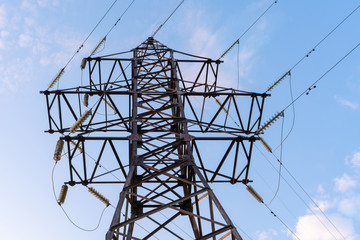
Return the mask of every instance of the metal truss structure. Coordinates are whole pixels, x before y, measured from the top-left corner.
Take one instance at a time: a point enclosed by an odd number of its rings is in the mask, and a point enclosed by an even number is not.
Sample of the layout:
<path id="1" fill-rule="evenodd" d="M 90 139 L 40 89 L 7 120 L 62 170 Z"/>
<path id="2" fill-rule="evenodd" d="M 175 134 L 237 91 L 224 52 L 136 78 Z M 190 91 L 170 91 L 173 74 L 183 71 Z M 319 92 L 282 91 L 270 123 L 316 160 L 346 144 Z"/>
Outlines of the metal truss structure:
<path id="1" fill-rule="evenodd" d="M 42 92 L 46 97 L 49 123 L 48 133 L 60 133 L 67 144 L 70 180 L 66 184 L 124 184 L 107 236 L 106 240 L 131 239 L 157 239 L 160 235 L 164 239 L 185 239 L 184 233 L 194 239 L 242 239 L 209 185 L 209 182 L 248 183 L 253 143 L 259 139 L 255 131 L 259 129 L 265 98 L 269 95 L 250 92 L 246 92 L 218 86 L 218 69 L 221 62 L 172 50 L 152 38 L 148 39 L 133 50 L 100 57 L 89 57 L 85 59 L 89 73 L 89 81 L 87 85 L 54 91 L 47 90 Z M 72 124 L 79 121 L 85 110 L 92 112 L 88 119 L 82 119 L 82 123 L 77 130 L 71 129 Z M 112 168 L 104 169 L 105 164 Z"/>

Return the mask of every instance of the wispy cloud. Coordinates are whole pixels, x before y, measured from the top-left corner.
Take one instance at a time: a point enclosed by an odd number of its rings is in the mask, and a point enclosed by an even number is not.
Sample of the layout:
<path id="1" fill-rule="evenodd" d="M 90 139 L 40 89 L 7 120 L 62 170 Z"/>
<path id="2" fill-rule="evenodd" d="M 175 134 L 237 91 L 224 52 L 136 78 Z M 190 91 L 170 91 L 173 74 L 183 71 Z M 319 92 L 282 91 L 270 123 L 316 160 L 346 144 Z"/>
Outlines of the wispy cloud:
<path id="1" fill-rule="evenodd" d="M 348 190 L 357 186 L 357 182 L 351 177 L 345 173 L 342 177 L 334 179 L 335 185 L 335 190 L 343 193 L 344 192 L 348 191 Z"/>
<path id="2" fill-rule="evenodd" d="M 334 96 L 334 99 L 339 103 L 345 106 L 349 107 L 354 110 L 356 110 L 360 107 L 359 106 L 357 103 L 353 102 L 350 101 L 338 96 Z"/>
<path id="3" fill-rule="evenodd" d="M 256 235 L 258 240 L 268 240 L 277 239 L 278 235 L 279 235 L 278 232 L 272 229 L 267 231 L 256 232 L 255 235 Z"/>
<path id="4" fill-rule="evenodd" d="M 352 167 L 356 168 L 360 168 L 360 152 L 355 152 L 350 158 L 350 162 L 352 166 Z"/>
<path id="5" fill-rule="evenodd" d="M 4 5 L 0 5 L 0 29 L 1 29 L 5 28 L 7 21 L 7 13 Z"/>
<path id="6" fill-rule="evenodd" d="M 360 211 L 360 196 L 351 196 L 353 197 L 346 198 L 339 201 L 338 206 L 338 210 L 343 214 L 347 216 L 352 217 L 358 216 L 358 215 Z"/>

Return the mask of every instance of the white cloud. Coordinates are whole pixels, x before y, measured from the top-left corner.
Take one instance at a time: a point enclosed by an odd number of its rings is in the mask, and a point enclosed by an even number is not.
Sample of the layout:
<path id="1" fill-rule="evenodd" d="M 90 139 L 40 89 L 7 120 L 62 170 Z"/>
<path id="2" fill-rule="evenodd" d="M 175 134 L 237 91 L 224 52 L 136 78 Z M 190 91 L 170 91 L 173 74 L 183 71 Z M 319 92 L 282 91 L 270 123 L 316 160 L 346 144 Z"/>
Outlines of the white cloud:
<path id="1" fill-rule="evenodd" d="M 355 152 L 352 156 L 350 162 L 351 163 L 353 167 L 360 167 L 360 152 Z"/>
<path id="2" fill-rule="evenodd" d="M 351 177 L 345 173 L 341 178 L 334 178 L 335 186 L 336 191 L 343 192 L 341 193 L 345 192 L 354 187 L 357 186 L 357 182 Z"/>
<path id="3" fill-rule="evenodd" d="M 296 226 L 296 234 L 300 239 L 313 240 L 331 240 L 335 238 L 340 239 L 344 238 L 340 235 L 342 234 L 348 240 L 355 240 L 356 236 L 353 225 L 352 220 L 338 216 L 334 216 L 330 217 L 331 222 L 336 226 L 340 233 L 335 229 L 329 221 L 322 216 L 317 216 L 310 214 L 303 216 L 299 217 Z M 294 235 L 292 239 L 297 239 Z"/>
<path id="4" fill-rule="evenodd" d="M 256 235 L 258 240 L 264 240 L 277 239 L 278 233 L 278 232 L 272 229 L 268 231 L 266 231 L 256 232 L 255 235 Z"/>
<path id="5" fill-rule="evenodd" d="M 359 197 L 355 197 L 344 199 L 343 198 L 340 202 L 339 200 L 338 207 L 339 211 L 343 214 L 350 217 L 358 216 L 358 214 L 360 211 L 360 197 L 358 196 Z"/>
<path id="6" fill-rule="evenodd" d="M 356 110 L 360 107 L 359 106 L 358 104 L 345 99 L 341 97 L 335 96 L 334 99 L 341 104 L 345 106 L 349 107 L 354 110 Z"/>
<path id="7" fill-rule="evenodd" d="M 323 193 L 324 195 L 325 191 L 324 187 L 320 184 L 318 186 L 317 192 L 322 195 Z"/>
<path id="8" fill-rule="evenodd" d="M 4 5 L 0 5 L 0 29 L 5 28 L 6 25 L 7 13 Z"/>
<path id="9" fill-rule="evenodd" d="M 33 39 L 31 36 L 24 34 L 20 34 L 19 37 L 18 42 L 19 46 L 24 48 L 29 47 L 32 45 Z"/>
<path id="10" fill-rule="evenodd" d="M 32 12 L 35 12 L 36 10 L 36 3 L 32 2 L 34 1 L 28 0 L 22 0 L 21 7 L 22 8 Z"/>

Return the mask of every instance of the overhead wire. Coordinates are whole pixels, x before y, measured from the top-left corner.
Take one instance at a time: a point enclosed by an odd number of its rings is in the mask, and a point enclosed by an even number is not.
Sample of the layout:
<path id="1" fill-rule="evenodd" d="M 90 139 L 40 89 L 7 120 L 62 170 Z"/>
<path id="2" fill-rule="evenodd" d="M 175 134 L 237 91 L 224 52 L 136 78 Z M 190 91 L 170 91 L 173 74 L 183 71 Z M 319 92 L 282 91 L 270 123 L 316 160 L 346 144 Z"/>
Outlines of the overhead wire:
<path id="1" fill-rule="evenodd" d="M 276 214 L 275 213 L 267 204 L 263 203 L 264 206 L 269 210 L 271 214 L 281 222 L 288 230 L 289 231 L 290 231 L 293 236 L 294 236 L 299 240 L 301 239 L 298 236 L 286 223 Z"/>
<path id="2" fill-rule="evenodd" d="M 317 47 L 321 44 L 338 28 L 352 15 L 360 8 L 360 4 L 352 11 L 338 24 L 323 38 L 304 56 L 292 67 L 291 67 L 289 71 L 291 71 L 301 63 L 305 58 L 309 57 L 311 53 L 315 51 Z"/>
<path id="3" fill-rule="evenodd" d="M 99 227 L 104 213 L 107 207 L 107 206 L 104 208 L 100 216 L 99 220 L 97 224 L 94 228 L 90 229 L 88 229 L 81 227 L 72 220 L 64 208 L 59 204 L 59 205 L 67 218 L 70 222 L 72 224 L 79 229 L 85 231 L 89 232 L 96 231 Z M 52 170 L 52 174 L 51 178 L 52 182 L 52 187 L 55 200 L 56 202 L 57 200 L 57 198 L 55 190 L 54 178 L 54 174 L 55 168 L 57 164 L 57 162 L 56 161 Z"/>
<path id="4" fill-rule="evenodd" d="M 103 20 L 113 7 L 116 3 L 119 0 L 115 0 L 108 9 L 92 30 L 85 39 L 82 43 L 78 49 L 68 61 L 65 65 L 64 68 L 64 70 L 73 59 L 78 52 L 79 54 L 79 52 L 84 45 L 93 33 Z"/>
<path id="5" fill-rule="evenodd" d="M 156 30 L 151 36 L 153 38 L 158 32 L 166 23 L 173 15 L 183 3 L 185 1 L 183 0 L 179 3 L 179 4 L 172 12 L 168 17 Z"/>
<path id="6" fill-rule="evenodd" d="M 292 119 L 292 123 L 289 131 L 285 137 L 285 138 L 282 139 L 280 143 L 273 151 L 274 153 L 280 147 L 282 147 L 282 145 L 287 139 L 290 135 L 293 130 L 295 123 L 296 117 L 295 104 L 293 104 L 292 107 L 292 111 L 293 115 Z M 289 88 L 291 101 L 292 103 L 294 99 L 293 95 L 292 84 L 292 77 L 290 73 L 289 80 Z"/>
<path id="7" fill-rule="evenodd" d="M 281 134 L 281 148 L 280 153 L 279 166 L 278 177 L 278 181 L 277 188 L 273 197 L 267 205 L 271 205 L 272 202 L 276 197 L 278 193 L 280 188 L 281 178 L 282 162 L 283 145 L 283 133 L 285 117 L 283 113 L 282 119 Z"/>
<path id="8" fill-rule="evenodd" d="M 280 175 L 283 180 L 290 188 L 299 199 L 309 210 L 317 219 L 330 234 L 336 239 L 337 239 L 336 237 L 325 224 L 318 216 L 314 211 L 304 199 L 304 198 L 300 196 L 300 195 L 290 183 L 286 180 L 282 174 Z M 277 168 L 275 167 L 267 157 L 255 143 L 254 145 L 255 147 L 276 172 L 278 172 Z M 273 152 L 273 155 L 279 163 L 279 160 Z M 283 163 L 281 163 L 282 167 L 285 169 L 286 169 Z M 309 194 L 307 194 L 310 199 L 312 199 Z M 325 215 L 324 211 L 323 214 Z M 305 190 L 306 189 L 302 190 L 305 191 Z M 327 219 L 329 218 L 327 217 L 326 217 Z M 340 235 L 342 235 L 341 233 Z M 343 239 L 345 239 L 344 237 Z"/>
<path id="9" fill-rule="evenodd" d="M 360 42 L 348 52 L 339 60 L 332 66 L 323 74 L 315 81 L 304 91 L 289 104 L 283 109 L 283 111 L 287 110 L 287 109 L 306 93 L 308 94 L 312 89 L 316 88 L 316 84 L 321 80 L 329 73 L 339 64 L 345 59 L 354 51 L 360 46 Z"/>
<path id="10" fill-rule="evenodd" d="M 99 20 L 95 26 L 87 36 L 80 46 L 70 58 L 63 68 L 62 68 L 52 81 L 49 86 L 48 89 L 50 89 L 56 82 L 58 87 L 59 87 L 59 80 L 65 71 L 65 70 L 67 67 L 84 46 L 84 45 L 97 28 L 110 11 L 114 6 L 118 0 L 115 0 L 107 10 L 100 20 Z M 107 40 L 106 39 L 106 38 L 118 23 L 122 18 L 123 16 L 128 10 L 134 2 L 136 0 L 133 0 L 128 6 L 125 10 L 120 17 L 108 32 L 102 40 L 103 41 Z M 96 48 L 93 51 L 101 45 L 101 41 Z M 93 54 L 92 52 L 91 56 Z"/>
<path id="11" fill-rule="evenodd" d="M 283 77 L 276 81 L 273 85 L 274 86 L 280 82 L 284 76 L 286 76 L 287 73 L 291 74 L 291 71 L 295 69 L 302 61 L 310 56 L 317 48 L 318 47 L 331 35 L 349 18 L 360 8 L 360 4 L 353 10 L 332 29 L 331 29 L 329 33 L 324 36 L 314 47 L 301 58 L 283 75 Z M 269 88 L 266 92 L 270 91 L 271 88 Z"/>
<path id="12" fill-rule="evenodd" d="M 346 239 L 344 235 L 341 232 L 331 220 L 320 207 L 316 202 L 304 188 L 299 182 L 293 175 L 286 167 L 286 166 L 282 164 L 282 165 L 285 170 L 290 176 L 294 181 L 300 188 L 311 201 L 315 206 L 327 220 L 341 236 L 344 239 Z M 273 155 L 277 161 L 278 160 L 276 156 L 273 153 Z"/>
<path id="13" fill-rule="evenodd" d="M 257 23 L 274 5 L 279 1 L 277 0 L 276 0 L 253 22 L 240 36 L 239 38 L 235 40 L 233 44 L 225 51 L 224 52 L 218 59 L 219 60 L 225 56 L 228 52 L 230 52 L 233 47 L 237 44 L 239 44 L 240 39 Z"/>

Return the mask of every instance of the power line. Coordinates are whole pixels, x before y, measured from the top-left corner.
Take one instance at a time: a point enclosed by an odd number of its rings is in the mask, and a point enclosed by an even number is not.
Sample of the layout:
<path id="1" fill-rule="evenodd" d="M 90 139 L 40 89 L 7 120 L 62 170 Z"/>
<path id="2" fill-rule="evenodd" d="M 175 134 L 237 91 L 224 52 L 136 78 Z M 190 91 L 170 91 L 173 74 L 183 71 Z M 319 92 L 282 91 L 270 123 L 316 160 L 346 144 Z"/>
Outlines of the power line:
<path id="1" fill-rule="evenodd" d="M 72 220 L 64 208 L 59 204 L 59 205 L 67 218 L 70 222 L 72 224 L 79 229 L 83 231 L 92 232 L 92 231 L 96 231 L 99 227 L 104 213 L 107 207 L 107 206 L 104 208 L 101 214 L 98 222 L 96 226 L 92 229 L 88 229 L 81 227 Z M 56 161 L 52 170 L 51 181 L 52 179 L 52 187 L 55 200 L 56 202 L 57 200 L 57 198 L 55 190 L 54 177 L 54 173 L 57 163 Z"/>
<path id="2" fill-rule="evenodd" d="M 286 74 L 285 74 L 273 84 L 271 88 L 269 88 L 266 92 L 270 91 L 272 87 L 273 87 L 276 85 L 287 76 L 288 73 L 290 75 L 292 70 L 296 68 L 304 59 L 309 57 L 316 49 L 319 46 L 331 35 L 349 18 L 360 8 L 360 5 L 359 5 L 352 11 L 339 23 L 324 37 L 307 53 L 294 65 L 288 70 Z"/>
<path id="3" fill-rule="evenodd" d="M 172 16 L 182 4 L 184 1 L 185 0 L 182 0 L 180 3 L 173 11 L 169 16 L 157 29 L 152 35 L 151 37 L 154 37 L 158 32 L 166 23 Z"/>
<path id="4" fill-rule="evenodd" d="M 108 9 L 92 30 L 85 39 L 82 43 L 78 49 L 69 60 L 64 67 L 64 70 L 73 59 L 78 52 L 79 54 L 79 52 L 86 42 L 96 29 L 106 16 L 116 3 L 119 0 L 115 0 Z"/>
<path id="5" fill-rule="evenodd" d="M 282 161 L 283 145 L 282 146 L 283 140 L 283 133 L 285 117 L 283 113 L 282 119 L 281 134 L 281 146 L 279 164 L 278 178 L 278 182 L 276 191 L 273 197 L 269 203 L 268 204 L 269 206 L 272 202 L 276 197 L 278 193 L 280 188 L 281 178 Z"/>
<path id="6" fill-rule="evenodd" d="M 289 182 L 285 179 L 283 175 L 280 175 L 281 177 L 284 181 L 290 188 L 295 194 L 302 202 L 311 212 L 318 220 L 329 233 L 336 239 L 337 239 L 336 237 L 329 229 L 324 223 L 317 215 L 300 195 Z M 254 145 L 259 152 L 260 152 L 265 159 L 272 167 L 276 172 L 279 172 L 276 168 L 266 156 L 260 149 L 255 143 L 255 145 Z M 285 170 L 286 169 L 287 173 L 288 171 L 282 162 L 281 164 Z M 280 163 L 280 162 L 274 153 L 273 155 L 279 163 Z M 311 199 L 312 199 L 308 193 L 307 196 Z M 302 187 L 303 191 L 305 191 L 304 187 L 303 189 Z M 322 212 L 324 215 L 326 214 Z M 329 220 L 327 216 L 326 218 Z M 299 182 L 298 184 L 300 184 Z M 343 239 L 345 239 L 344 237 Z"/>
<path id="7" fill-rule="evenodd" d="M 321 80 L 330 72 L 339 64 L 345 59 L 354 51 L 360 46 L 360 42 L 346 54 L 338 61 L 320 77 L 314 82 L 304 91 L 288 105 L 282 110 L 284 111 L 297 101 L 297 100 L 305 94 L 308 94 L 312 89 L 316 88 L 316 84 Z"/>
<path id="8" fill-rule="evenodd" d="M 257 23 L 273 6 L 274 5 L 279 1 L 274 1 L 258 18 L 243 32 L 237 40 L 235 40 L 233 44 L 218 58 L 219 60 L 225 56 L 236 44 L 239 44 L 240 39 Z"/>
<path id="9" fill-rule="evenodd" d="M 299 240 L 300 240 L 300 239 L 295 232 L 293 232 L 291 228 L 288 226 L 287 225 L 278 215 L 274 213 L 274 211 L 270 209 L 270 208 L 267 204 L 263 203 L 263 204 L 270 212 L 270 213 L 280 221 L 292 234 L 294 236 Z"/>
<path id="10" fill-rule="evenodd" d="M 108 9 L 92 30 L 85 39 L 76 51 L 68 61 L 65 65 L 58 73 L 51 82 L 48 87 L 48 89 L 49 89 L 54 86 L 57 81 L 57 87 L 59 83 L 60 82 L 58 82 L 62 75 L 64 74 L 65 70 L 70 63 L 74 58 L 80 51 L 83 47 L 84 45 L 103 20 L 113 7 L 116 3 L 119 0 L 115 0 Z M 105 42 L 107 36 L 113 29 L 121 19 L 123 16 L 128 10 L 135 0 L 133 0 L 128 6 L 121 16 L 120 17 L 108 32 L 106 35 L 100 42 L 93 51 L 92 54 Z"/>
<path id="11" fill-rule="evenodd" d="M 296 67 L 306 58 L 310 56 L 311 53 L 315 51 L 318 46 L 324 41 L 338 28 L 354 13 L 360 8 L 360 4 L 351 12 L 338 24 L 323 38 L 311 49 L 313 50 L 311 50 L 295 64 L 289 71 L 293 70 Z"/>
<path id="12" fill-rule="evenodd" d="M 319 206 L 313 199 L 309 194 L 298 181 L 284 165 L 282 164 L 284 169 L 286 170 L 286 171 L 291 177 L 295 182 L 301 189 L 312 202 L 316 207 L 322 214 L 327 220 L 334 228 L 342 237 L 343 239 L 347 239 L 344 236 L 336 226 L 331 220 Z"/>

